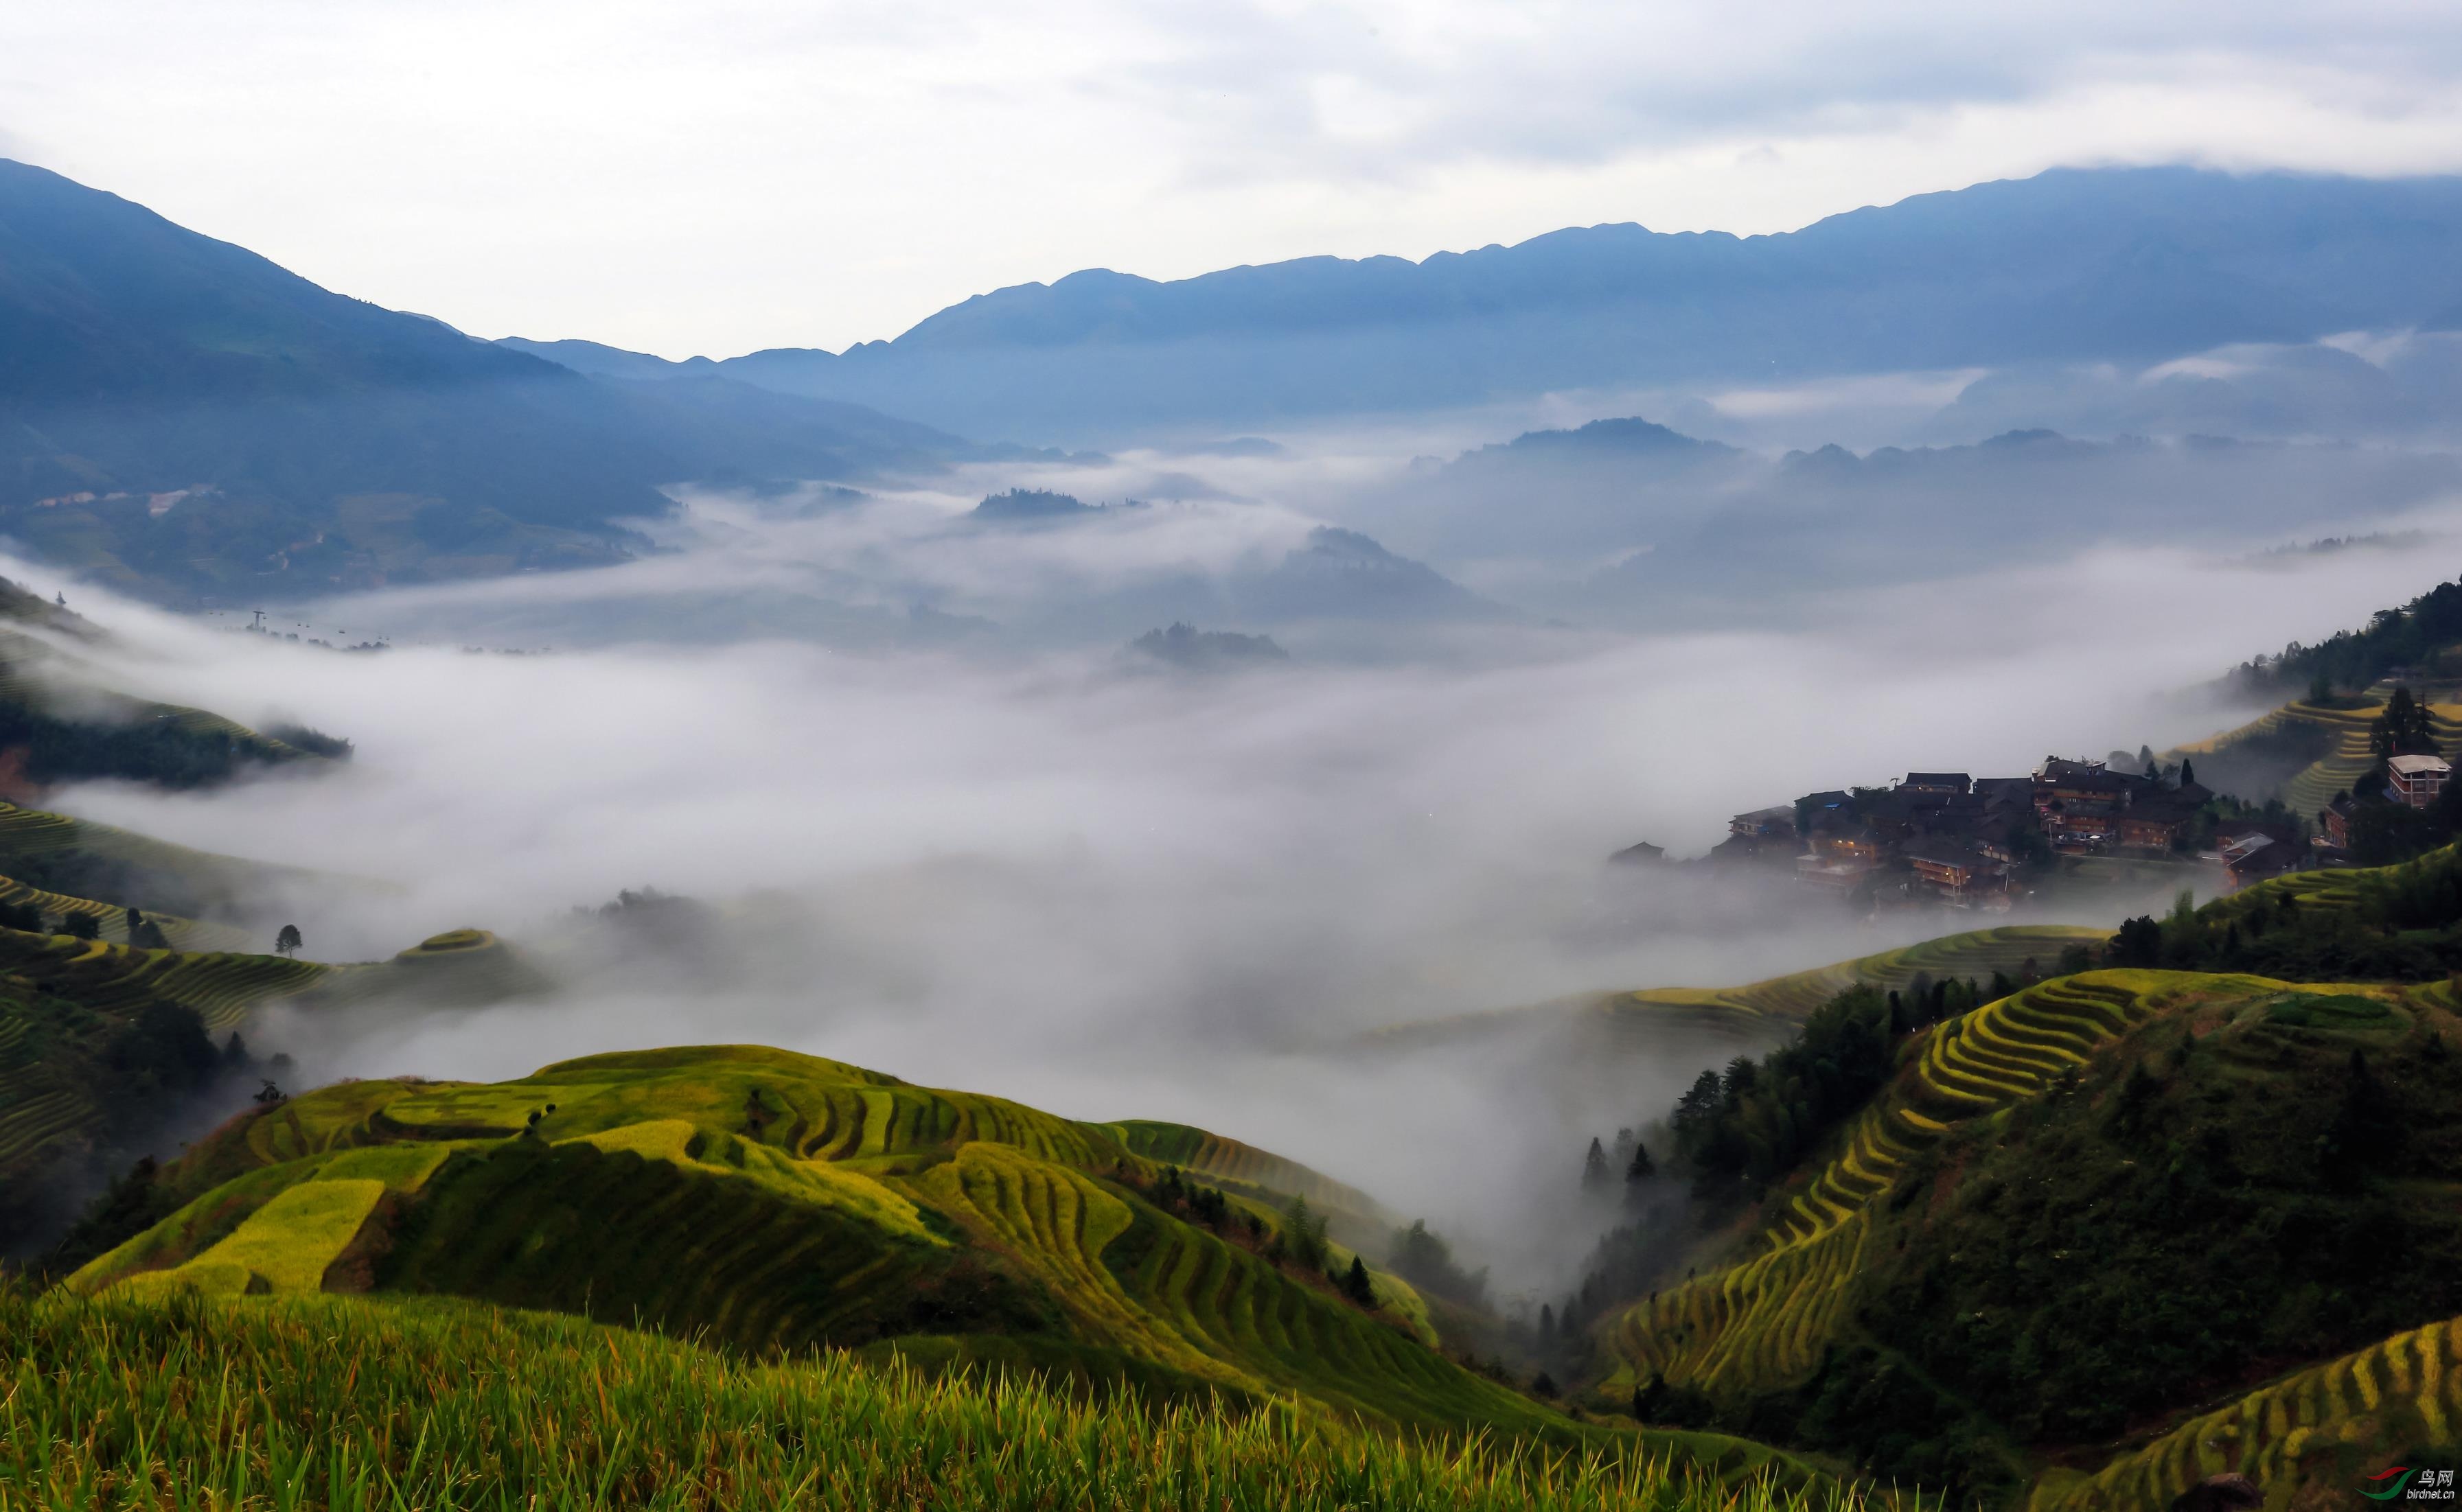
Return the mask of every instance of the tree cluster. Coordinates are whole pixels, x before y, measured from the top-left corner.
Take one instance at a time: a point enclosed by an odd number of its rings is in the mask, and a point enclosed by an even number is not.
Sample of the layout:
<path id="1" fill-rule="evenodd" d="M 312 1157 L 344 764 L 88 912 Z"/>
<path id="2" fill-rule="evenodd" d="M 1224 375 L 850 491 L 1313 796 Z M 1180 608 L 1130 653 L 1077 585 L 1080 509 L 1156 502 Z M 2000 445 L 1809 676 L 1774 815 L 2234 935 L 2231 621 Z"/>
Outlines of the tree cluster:
<path id="1" fill-rule="evenodd" d="M 0 698 L 0 750 L 22 750 L 20 772 L 28 780 L 44 785 L 74 780 L 114 778 L 148 782 L 174 789 L 189 789 L 226 781 L 248 763 L 278 759 L 270 746 L 244 744 L 226 729 L 192 729 L 166 718 L 126 723 L 87 722 L 64 719 L 21 698 Z"/>
<path id="2" fill-rule="evenodd" d="M 1388 1250 L 1388 1268 L 1420 1289 L 1472 1309 L 1483 1310 L 1486 1306 L 1487 1270 L 1468 1271 L 1456 1262 L 1450 1245 L 1422 1220 L 1416 1220 L 1407 1227 L 1394 1230 Z"/>
<path id="3" fill-rule="evenodd" d="M 2252 692 L 2270 696 L 2290 689 L 2305 689 L 2313 694 L 2330 695 L 2334 688 L 2363 689 L 2400 668 L 2432 669 L 2442 650 L 2462 640 L 2462 582 L 2438 586 L 2399 608 L 2378 611 L 2364 629 L 2342 631 L 2316 647 L 2292 642 L 2276 657 L 2259 656 L 2235 670 L 2235 680 Z"/>
<path id="4" fill-rule="evenodd" d="M 1679 1100 L 1671 1121 L 1678 1159 L 1693 1172 L 1695 1198 L 1723 1204 L 1750 1194 L 1791 1169 L 1825 1133 L 1859 1109 L 1892 1075 L 1897 1035 L 1967 1011 L 1987 998 L 1975 982 L 1918 979 L 1906 990 L 1886 993 L 1863 984 L 1838 994 L 1810 1014 L 1796 1040 L 1758 1061 L 1739 1055 L 1721 1072 L 1705 1070 Z"/>
<path id="5" fill-rule="evenodd" d="M 2357 875 L 2349 883 L 2356 895 L 2345 905 L 2302 904 L 2297 894 L 2279 887 L 2258 887 L 2196 907 L 2185 892 L 2166 919 L 2143 916 L 2125 922 L 2102 954 L 2106 966 L 2244 972 L 2290 980 L 2431 980 L 2462 969 L 2462 848 L 2446 848 L 2397 866 Z"/>

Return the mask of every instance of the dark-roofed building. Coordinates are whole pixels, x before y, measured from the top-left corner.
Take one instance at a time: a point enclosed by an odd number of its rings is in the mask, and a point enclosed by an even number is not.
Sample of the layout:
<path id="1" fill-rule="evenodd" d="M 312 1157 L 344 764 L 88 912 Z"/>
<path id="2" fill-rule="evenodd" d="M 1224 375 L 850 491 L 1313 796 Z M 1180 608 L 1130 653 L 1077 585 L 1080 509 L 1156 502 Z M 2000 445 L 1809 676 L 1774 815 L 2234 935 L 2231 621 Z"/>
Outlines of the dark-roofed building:
<path id="1" fill-rule="evenodd" d="M 2338 851 L 2348 849 L 2350 842 L 2350 820 L 2358 806 L 2357 801 L 2345 792 L 2339 796 L 2320 812 L 2321 834 L 2318 842 L 2321 847 Z"/>
<path id="2" fill-rule="evenodd" d="M 2248 832 L 2221 843 L 2215 857 L 2221 863 L 2230 890 L 2235 890 L 2298 868 L 2300 859 L 2298 846 L 2260 832 Z"/>
<path id="3" fill-rule="evenodd" d="M 1815 820 L 1809 840 L 1811 852 L 1825 862 L 1851 861 L 1875 863 L 1883 858 L 1888 848 L 1884 840 L 1871 826 L 1839 815 L 1826 815 Z"/>
<path id="4" fill-rule="evenodd" d="M 2111 820 L 2117 843 L 2125 847 L 2156 852 L 2168 852 L 2175 848 L 2187 834 L 2202 805 L 2182 801 L 2176 794 L 2164 794 L 2136 802 L 2120 810 Z"/>
<path id="5" fill-rule="evenodd" d="M 1645 864 L 1662 862 L 1665 858 L 1664 848 L 1644 841 L 1619 850 L 1609 857 L 1610 862 L 1621 864 Z"/>
<path id="6" fill-rule="evenodd" d="M 1901 853 L 1913 868 L 1918 881 L 1951 902 L 1970 905 L 1996 898 L 2004 903 L 2010 886 L 2008 870 L 1965 841 L 1928 837 L 1907 845 Z"/>
<path id="7" fill-rule="evenodd" d="M 1968 774 L 1911 772 L 1899 785 L 1900 792 L 1933 793 L 1963 796 L 1971 792 L 1972 780 Z"/>
<path id="8" fill-rule="evenodd" d="M 1781 836 L 1791 838 L 1796 834 L 1795 811 L 1789 807 L 1776 806 L 1734 816 L 1731 820 L 1731 835 L 1752 839 Z"/>
<path id="9" fill-rule="evenodd" d="M 2035 781 L 2032 777 L 1976 778 L 1972 784 L 1971 793 L 1990 806 L 2031 807 Z"/>

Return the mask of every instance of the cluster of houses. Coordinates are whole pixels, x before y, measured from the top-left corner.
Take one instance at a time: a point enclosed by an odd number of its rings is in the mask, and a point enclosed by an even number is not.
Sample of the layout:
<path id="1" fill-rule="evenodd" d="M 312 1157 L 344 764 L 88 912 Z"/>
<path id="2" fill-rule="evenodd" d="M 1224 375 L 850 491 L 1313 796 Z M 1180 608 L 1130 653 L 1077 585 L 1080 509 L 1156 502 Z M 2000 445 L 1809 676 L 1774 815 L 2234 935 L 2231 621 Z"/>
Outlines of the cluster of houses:
<path id="1" fill-rule="evenodd" d="M 1867 889 L 1875 901 L 1928 900 L 1985 910 L 2007 910 L 2059 855 L 2181 860 L 2195 856 L 2221 867 L 2227 886 L 2235 887 L 2300 866 L 2305 846 L 2292 824 L 2213 820 L 2205 811 L 2214 795 L 2185 770 L 2175 778 L 2117 771 L 2102 761 L 2051 757 L 2030 776 L 1976 778 L 1963 773 L 1913 772 L 1890 787 L 1810 793 L 1792 805 L 1737 815 L 1712 858 L 1788 865 L 1804 884 L 1849 893 Z"/>

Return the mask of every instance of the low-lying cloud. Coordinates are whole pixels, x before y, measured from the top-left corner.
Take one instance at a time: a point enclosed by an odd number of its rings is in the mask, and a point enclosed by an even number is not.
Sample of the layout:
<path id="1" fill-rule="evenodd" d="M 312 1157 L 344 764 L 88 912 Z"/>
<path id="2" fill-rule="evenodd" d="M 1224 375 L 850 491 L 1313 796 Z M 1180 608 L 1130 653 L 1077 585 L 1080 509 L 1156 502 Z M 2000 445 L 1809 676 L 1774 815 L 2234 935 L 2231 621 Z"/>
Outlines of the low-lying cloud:
<path id="1" fill-rule="evenodd" d="M 2253 651 L 2359 621 L 2439 577 L 2433 554 L 2344 552 L 2270 561 L 2132 550 L 1853 596 L 1821 623 L 1793 629 L 1620 635 L 1506 626 L 1511 653 L 1366 665 L 1307 660 L 1225 678 L 1123 675 L 1112 649 L 847 650 L 787 637 L 482 655 L 444 642 L 360 655 L 219 630 L 77 591 L 73 602 L 120 633 L 103 671 L 117 685 L 255 719 L 292 716 L 358 742 L 346 769 L 191 796 L 97 784 L 59 795 L 68 810 L 205 849 L 382 881 L 394 894 L 285 900 L 319 957 L 369 958 L 464 924 L 527 941 L 566 985 L 551 1001 L 365 1023 L 280 1026 L 320 1074 L 502 1076 L 570 1055 L 652 1043 L 756 1039 L 1096 1118 L 1177 1117 L 1293 1155 L 1506 1253 L 1512 1193 L 1572 1171 L 1582 1141 L 1655 1111 L 1711 1051 L 1695 1045 L 1576 1082 L 1518 1059 L 1439 1053 L 1367 1058 L 1330 1052 L 1366 1029 L 1605 989 L 1751 980 L 1956 926 L 1935 915 L 1869 927 L 1785 896 L 1603 865 L 1606 853 L 1644 838 L 1683 855 L 1707 849 L 1731 813 L 1924 767 L 2021 773 L 2044 756 L 2200 736 L 2231 715 L 2176 694 Z M 644 885 L 701 900 L 716 920 L 698 955 L 668 955 L 569 911 Z M 612 574 L 487 584 L 430 597 L 425 613 L 479 616 L 577 603 Z M 826 552 L 797 565 L 739 542 L 642 564 L 705 585 L 740 571 L 839 571 Z"/>

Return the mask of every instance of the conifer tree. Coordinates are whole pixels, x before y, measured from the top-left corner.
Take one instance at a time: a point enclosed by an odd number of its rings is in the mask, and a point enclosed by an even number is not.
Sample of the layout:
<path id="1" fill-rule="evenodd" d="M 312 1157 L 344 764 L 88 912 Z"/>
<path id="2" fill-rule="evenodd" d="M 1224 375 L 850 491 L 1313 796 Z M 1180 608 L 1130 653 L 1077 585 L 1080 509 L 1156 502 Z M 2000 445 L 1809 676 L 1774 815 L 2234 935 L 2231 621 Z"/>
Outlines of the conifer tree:
<path id="1" fill-rule="evenodd" d="M 1343 1282 L 1343 1291 L 1349 1299 L 1364 1309 L 1374 1309 L 1377 1300 L 1362 1259 L 1355 1253 Z"/>

